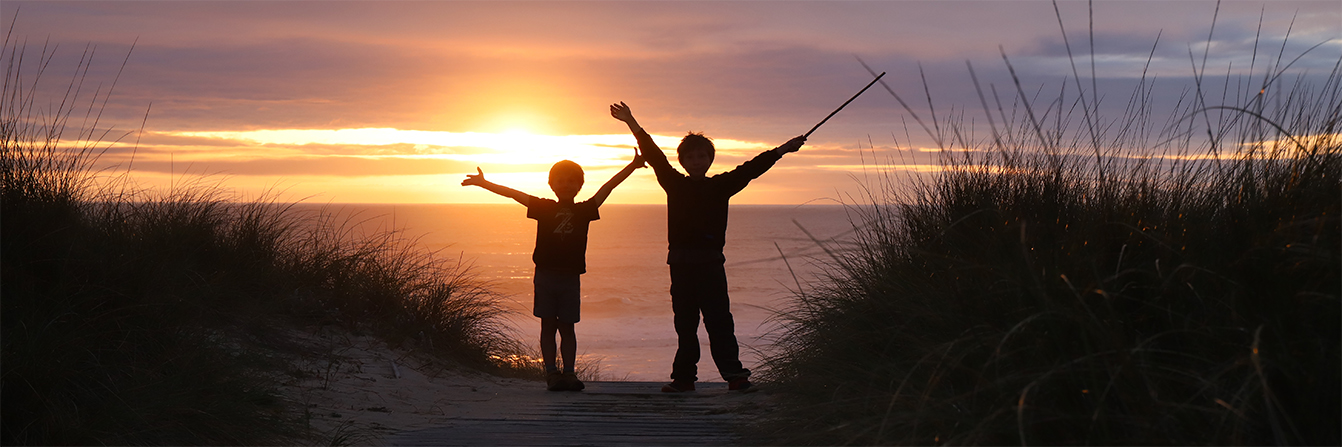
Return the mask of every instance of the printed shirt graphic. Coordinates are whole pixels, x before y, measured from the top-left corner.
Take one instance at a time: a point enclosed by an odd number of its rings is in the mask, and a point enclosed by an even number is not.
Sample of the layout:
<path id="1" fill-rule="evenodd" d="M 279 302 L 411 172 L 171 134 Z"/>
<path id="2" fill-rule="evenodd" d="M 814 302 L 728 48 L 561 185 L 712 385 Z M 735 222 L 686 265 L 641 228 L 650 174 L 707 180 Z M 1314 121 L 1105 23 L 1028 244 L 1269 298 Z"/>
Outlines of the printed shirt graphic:
<path id="1" fill-rule="evenodd" d="M 532 197 L 529 202 L 527 217 L 537 220 L 536 244 L 532 259 L 537 268 L 562 273 L 585 274 L 585 254 L 589 225 L 591 221 L 599 219 L 598 207 L 588 202 L 580 202 L 572 205 L 564 206 L 551 199 Z"/>

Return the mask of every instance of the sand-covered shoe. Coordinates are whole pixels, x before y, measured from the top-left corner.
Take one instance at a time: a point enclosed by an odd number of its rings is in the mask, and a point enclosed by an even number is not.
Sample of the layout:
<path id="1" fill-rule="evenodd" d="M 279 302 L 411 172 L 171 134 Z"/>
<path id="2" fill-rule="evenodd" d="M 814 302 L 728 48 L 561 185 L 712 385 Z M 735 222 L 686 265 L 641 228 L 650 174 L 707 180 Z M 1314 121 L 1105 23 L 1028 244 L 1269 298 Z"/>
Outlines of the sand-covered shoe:
<path id="1" fill-rule="evenodd" d="M 734 379 L 728 382 L 728 390 L 733 391 L 744 391 L 752 387 L 752 383 L 746 378 L 737 378 L 739 379 Z"/>
<path id="2" fill-rule="evenodd" d="M 661 392 L 672 393 L 691 392 L 695 390 L 695 386 L 693 382 L 674 381 L 661 387 Z"/>

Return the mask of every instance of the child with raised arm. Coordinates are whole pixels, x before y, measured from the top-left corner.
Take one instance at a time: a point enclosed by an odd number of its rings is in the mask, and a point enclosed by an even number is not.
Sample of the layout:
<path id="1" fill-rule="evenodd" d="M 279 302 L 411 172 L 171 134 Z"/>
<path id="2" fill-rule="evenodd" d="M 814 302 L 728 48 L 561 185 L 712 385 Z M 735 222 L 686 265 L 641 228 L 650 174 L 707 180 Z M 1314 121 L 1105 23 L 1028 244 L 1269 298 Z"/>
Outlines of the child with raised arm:
<path id="1" fill-rule="evenodd" d="M 794 138 L 776 148 L 764 152 L 730 171 L 710 177 L 705 176 L 716 154 L 712 142 L 701 134 L 691 133 L 684 137 L 677 149 L 678 161 L 689 175 L 682 174 L 673 168 L 662 151 L 635 120 L 629 107 L 622 102 L 610 106 L 611 116 L 626 123 L 638 141 L 638 147 L 667 195 L 668 263 L 670 267 L 672 304 L 678 347 L 672 366 L 672 382 L 662 387 L 662 392 L 687 392 L 695 389 L 700 351 L 697 335 L 700 313 L 709 337 L 711 355 L 722 378 L 727 381 L 729 390 L 743 390 L 750 387 L 750 371 L 742 366 L 730 308 L 723 253 L 728 216 L 728 199 L 766 171 L 786 153 L 798 151 L 805 141 L 804 135 Z"/>
<path id="2" fill-rule="evenodd" d="M 645 165 L 637 151 L 632 161 L 608 181 L 589 200 L 575 203 L 574 199 L 584 183 L 584 172 L 577 163 L 567 160 L 555 163 L 549 173 L 549 184 L 558 200 L 539 198 L 486 180 L 482 171 L 477 167 L 477 175 L 468 175 L 462 182 L 463 186 L 475 185 L 518 202 L 527 208 L 527 217 L 537 220 L 536 245 L 532 256 L 535 264 L 533 315 L 541 319 L 540 345 L 547 376 L 547 389 L 551 391 L 581 391 L 585 386 L 575 375 L 576 353 L 575 323 L 580 321 L 580 275 L 585 273 L 585 253 L 590 222 L 599 219 L 598 209 L 616 187 L 636 169 Z M 559 348 L 564 360 L 563 373 L 558 369 L 556 355 L 556 332 L 563 338 Z"/>

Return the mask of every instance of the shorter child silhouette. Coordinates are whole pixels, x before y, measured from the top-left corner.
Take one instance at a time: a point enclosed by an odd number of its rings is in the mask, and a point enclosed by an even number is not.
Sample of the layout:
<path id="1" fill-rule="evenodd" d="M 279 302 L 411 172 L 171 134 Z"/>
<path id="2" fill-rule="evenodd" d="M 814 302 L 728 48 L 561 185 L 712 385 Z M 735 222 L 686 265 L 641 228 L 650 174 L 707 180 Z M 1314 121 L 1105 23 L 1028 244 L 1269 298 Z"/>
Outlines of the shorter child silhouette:
<path id="1" fill-rule="evenodd" d="M 580 319 L 580 275 L 585 273 L 585 254 L 590 221 L 599 219 L 598 209 L 614 189 L 636 169 L 643 166 L 643 160 L 636 151 L 632 161 L 608 181 L 587 201 L 574 203 L 574 199 L 584 183 L 584 172 L 577 163 L 566 160 L 555 163 L 549 172 L 549 185 L 559 200 L 540 198 L 488 181 L 481 170 L 462 181 L 463 186 L 479 186 L 497 194 L 510 198 L 527 207 L 527 217 L 537 220 L 536 244 L 533 255 L 535 266 L 533 315 L 541 319 L 540 345 L 547 376 L 547 389 L 551 391 L 580 391 L 585 386 L 575 375 L 576 353 L 575 325 Z M 564 359 L 563 373 L 558 369 L 556 355 L 556 332 L 563 336 L 559 348 Z"/>

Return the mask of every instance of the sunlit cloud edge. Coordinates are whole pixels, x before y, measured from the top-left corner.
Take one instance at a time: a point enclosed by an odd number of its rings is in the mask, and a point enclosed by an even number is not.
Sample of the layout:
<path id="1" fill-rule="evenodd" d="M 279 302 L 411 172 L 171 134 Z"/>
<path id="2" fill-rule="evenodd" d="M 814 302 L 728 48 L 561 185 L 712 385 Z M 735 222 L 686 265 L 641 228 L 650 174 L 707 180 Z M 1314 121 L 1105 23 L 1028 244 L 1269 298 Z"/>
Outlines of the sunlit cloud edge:
<path id="1" fill-rule="evenodd" d="M 407 155 L 433 155 L 468 161 L 486 161 L 500 163 L 534 163 L 537 157 L 552 158 L 570 155 L 585 159 L 626 159 L 637 142 L 628 134 L 568 135 L 539 135 L 520 130 L 497 133 L 428 131 L 390 128 L 351 128 L 347 129 L 269 129 L 238 131 L 193 131 L 161 132 L 162 135 L 236 141 L 240 144 L 278 145 L 294 147 L 312 144 L 325 145 L 367 146 L 412 145 L 420 153 Z M 758 151 L 773 148 L 768 144 L 728 139 L 715 139 L 715 145 L 721 152 Z M 678 137 L 652 135 L 655 142 L 662 148 L 673 148 L 680 142 Z M 487 154 L 460 154 L 453 152 L 453 148 L 484 149 L 506 157 L 494 157 Z"/>

